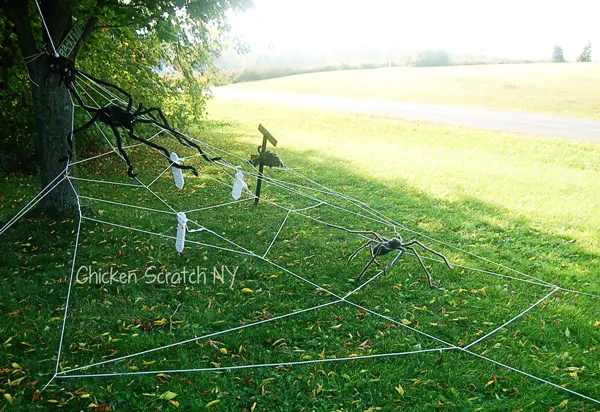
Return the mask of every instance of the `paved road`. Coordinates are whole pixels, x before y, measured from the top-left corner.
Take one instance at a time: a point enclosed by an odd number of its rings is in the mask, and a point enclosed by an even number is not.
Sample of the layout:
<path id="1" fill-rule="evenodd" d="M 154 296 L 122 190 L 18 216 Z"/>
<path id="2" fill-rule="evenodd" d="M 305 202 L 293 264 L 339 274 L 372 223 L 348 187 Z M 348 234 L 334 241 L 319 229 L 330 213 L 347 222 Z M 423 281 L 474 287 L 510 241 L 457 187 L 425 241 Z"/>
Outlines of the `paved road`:
<path id="1" fill-rule="evenodd" d="M 539 135 L 600 142 L 600 120 L 584 119 L 550 115 L 524 113 L 439 105 L 344 97 L 260 91 L 230 88 L 213 88 L 214 97 L 254 101 L 315 108 L 330 109 L 358 113 L 381 115 L 403 118 L 470 126 L 507 131 L 530 133 Z"/>

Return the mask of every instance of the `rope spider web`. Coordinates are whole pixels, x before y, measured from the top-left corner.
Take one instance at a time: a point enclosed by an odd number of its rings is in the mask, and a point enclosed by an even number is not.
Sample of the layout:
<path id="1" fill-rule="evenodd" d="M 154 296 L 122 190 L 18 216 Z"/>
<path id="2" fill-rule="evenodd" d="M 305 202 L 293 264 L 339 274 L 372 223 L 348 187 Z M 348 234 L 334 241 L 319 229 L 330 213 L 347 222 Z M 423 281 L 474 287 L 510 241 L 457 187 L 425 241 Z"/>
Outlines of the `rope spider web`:
<path id="1" fill-rule="evenodd" d="M 100 225 L 149 236 L 174 243 L 176 237 L 171 234 L 91 215 L 86 205 L 93 201 L 126 210 L 131 209 L 172 218 L 175 228 L 177 212 L 182 211 L 153 188 L 166 180 L 170 165 L 145 182 L 137 176 L 133 183 L 73 176 L 69 174 L 73 166 L 81 166 L 107 156 L 121 156 L 100 125 L 94 124 L 112 150 L 67 164 L 64 170 L 0 229 L 0 234 L 5 232 L 61 183 L 67 181 L 77 197 L 78 218 L 71 266 L 54 372 L 41 391 L 45 390 L 54 380 L 162 374 L 205 372 L 340 362 L 354 362 L 366 359 L 412 356 L 428 353 L 455 352 L 463 353 L 595 403 L 599 400 L 475 351 L 474 347 L 484 343 L 548 301 L 559 292 L 569 292 L 598 299 L 598 295 L 564 288 L 490 260 L 412 229 L 383 214 L 361 201 L 325 186 L 293 169 L 281 169 L 281 179 L 265 175 L 263 179 L 275 189 L 303 201 L 300 208 L 268 198 L 262 198 L 262 203 L 283 213 L 283 218 L 263 252 L 258 253 L 197 219 L 189 219 L 189 223 L 213 241 L 197 241 L 191 236 L 185 241 L 189 248 L 200 247 L 256 260 L 314 289 L 318 295 L 328 297 L 311 306 L 248 323 L 105 360 L 68 368 L 61 367 L 61 361 L 73 290 L 77 256 L 82 239 L 82 223 Z M 281 237 L 292 219 L 302 219 L 317 227 L 323 228 L 332 224 L 340 225 L 339 221 L 324 220 L 335 214 L 349 216 L 363 224 L 386 228 L 390 232 L 401 231 L 447 248 L 496 268 L 492 270 L 454 263 L 454 267 L 468 273 L 502 279 L 507 282 L 516 282 L 545 291 L 541 296 L 493 329 L 470 341 L 461 343 L 423 330 L 367 304 L 359 298 L 369 290 L 376 290 L 375 283 L 383 279 L 383 269 L 373 274 L 364 282 L 344 291 L 335 290 L 268 257 L 281 242 Z M 357 356 L 345 356 L 289 361 L 276 361 L 222 366 L 101 373 L 89 372 L 102 366 L 108 366 L 160 351 L 290 319 L 309 313 L 321 313 L 325 308 L 344 306 L 364 312 L 381 322 L 389 322 L 401 330 L 432 344 L 431 348 L 384 352 Z M 224 160 L 214 163 L 210 172 L 201 173 L 203 178 L 226 191 L 231 190 L 238 163 L 242 165 L 246 176 L 258 177 L 258 170 L 247 163 L 245 158 L 187 135 L 208 154 L 221 156 Z M 109 185 L 119 189 L 145 191 L 159 206 L 146 206 L 81 194 L 81 188 L 86 185 Z M 98 107 L 107 104 L 127 104 L 110 90 L 90 79 L 83 78 L 75 85 L 77 92 Z M 247 193 L 237 201 L 218 202 L 183 211 L 189 215 L 208 210 L 221 210 L 232 205 L 242 205 L 255 198 L 251 193 Z M 152 125 L 156 129 L 148 140 L 170 135 L 170 131 Z M 399 251 L 388 264 L 387 270 L 406 260 Z M 441 264 L 441 259 L 423 255 L 425 260 L 433 264 Z M 326 217 L 312 214 L 320 209 L 327 209 Z M 182 158 L 191 162 L 200 155 L 194 154 Z M 124 148 L 135 149 L 143 144 L 133 144 Z"/>
<path id="2" fill-rule="evenodd" d="M 165 168 L 147 183 L 138 178 L 132 183 L 71 176 L 68 171 L 75 165 L 82 165 L 112 154 L 120 155 L 114 148 L 110 151 L 68 164 L 63 172 L 59 175 L 0 230 L 1 235 L 63 181 L 68 182 L 77 196 L 79 214 L 72 262 L 54 374 L 42 390 L 56 379 L 65 379 L 201 372 L 353 361 L 376 358 L 386 358 L 453 351 L 467 354 L 596 403 L 598 400 L 474 351 L 474 347 L 483 343 L 541 305 L 560 291 L 571 292 L 597 298 L 594 294 L 570 290 L 493 262 L 409 228 L 378 212 L 363 202 L 324 186 L 294 169 L 282 169 L 280 179 L 264 175 L 264 180 L 274 188 L 303 200 L 303 207 L 293 208 L 267 198 L 262 199 L 263 203 L 285 214 L 263 253 L 257 253 L 193 219 L 188 222 L 214 238 L 214 242 L 199 242 L 190 237 L 186 242 L 189 246 L 208 248 L 247 258 L 253 258 L 306 284 L 328 297 L 326 301 L 284 314 L 129 354 L 66 369 L 61 366 L 61 355 L 65 349 L 63 345 L 71 301 L 78 250 L 81 240 L 83 222 L 117 228 L 175 242 L 175 236 L 92 216 L 86 212 L 85 202 L 97 202 L 125 209 L 132 209 L 169 216 L 175 223 L 178 210 L 152 187 L 165 180 L 170 167 Z M 366 281 L 344 293 L 334 291 L 279 263 L 269 257 L 292 218 L 303 219 L 317 226 L 326 227 L 334 222 L 309 214 L 324 207 L 332 214 L 344 214 L 365 223 L 379 225 L 394 231 L 404 231 L 497 266 L 510 274 L 470 266 L 455 264 L 457 268 L 487 276 L 497 277 L 512 282 L 519 282 L 546 290 L 543 296 L 498 326 L 468 343 L 459 344 L 420 329 L 370 307 L 359 300 L 358 295 L 369 288 L 373 289 L 376 281 L 382 278 L 383 270 L 371 275 Z M 346 305 L 369 314 L 382 321 L 391 323 L 436 346 L 431 348 L 348 356 L 280 362 L 276 361 L 225 366 L 102 373 L 92 373 L 93 369 L 105 365 L 114 365 L 120 362 L 152 353 L 299 316 L 304 314 L 321 312 L 327 307 Z M 189 136 L 210 155 L 219 154 L 224 160 L 214 165 L 211 173 L 202 173 L 202 177 L 227 190 L 231 189 L 237 167 L 227 159 L 243 164 L 246 176 L 258 177 L 258 172 L 241 157 Z M 161 209 L 80 194 L 81 186 L 86 184 L 112 185 L 123 190 L 144 190 L 161 205 Z M 216 203 L 184 211 L 190 215 L 202 211 L 220 209 L 234 204 L 241 205 L 255 197 L 247 192 L 240 200 Z M 76 87 L 91 100 L 92 94 L 82 88 L 88 87 L 114 103 L 118 98 L 105 88 L 88 80 Z M 402 253 L 397 253 L 388 265 L 388 270 L 401 261 Z M 95 125 L 111 146 L 113 146 L 100 125 Z M 158 129 L 151 138 L 157 138 L 168 131 Z M 427 261 L 441 263 L 439 258 L 423 256 Z M 199 155 L 194 154 L 184 159 L 193 159 Z M 140 145 L 131 145 L 129 150 Z"/>

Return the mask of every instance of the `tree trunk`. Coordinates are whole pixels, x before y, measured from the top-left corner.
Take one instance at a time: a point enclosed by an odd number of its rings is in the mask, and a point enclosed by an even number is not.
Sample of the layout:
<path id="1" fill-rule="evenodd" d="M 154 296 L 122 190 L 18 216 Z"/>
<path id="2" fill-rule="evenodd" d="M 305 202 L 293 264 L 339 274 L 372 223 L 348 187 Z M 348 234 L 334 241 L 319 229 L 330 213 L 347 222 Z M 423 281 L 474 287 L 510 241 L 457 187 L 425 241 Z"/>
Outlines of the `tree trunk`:
<path id="1" fill-rule="evenodd" d="M 36 77 L 39 87 L 32 83 L 32 92 L 36 124 L 36 153 L 39 159 L 41 183 L 42 188 L 47 187 L 57 175 L 64 171 L 66 163 L 58 160 L 67 156 L 68 150 L 67 137 L 72 128 L 73 104 L 68 90 L 64 86 L 58 86 L 59 76 L 49 73 L 45 65 L 36 67 L 39 71 Z M 49 193 L 41 202 L 41 210 L 56 215 L 70 215 L 77 212 L 77 205 L 76 196 L 70 183 L 65 180 Z M 69 168 L 69 174 L 73 174 L 73 169 Z"/>
<path id="2" fill-rule="evenodd" d="M 49 66 L 45 56 L 36 59 L 27 65 L 29 75 L 32 80 L 31 86 L 36 124 L 36 153 L 39 159 L 42 189 L 47 187 L 54 178 L 64 170 L 65 163 L 58 160 L 67 154 L 67 135 L 71 131 L 73 105 L 68 91 L 65 86 L 58 86 L 59 75 L 49 73 Z M 19 46 L 24 57 L 32 56 L 39 52 L 29 17 L 29 1 L 19 0 L 0 0 L 0 6 L 14 26 L 18 39 Z M 58 216 L 71 215 L 77 211 L 76 196 L 70 183 L 65 180 L 52 190 L 41 202 L 41 210 Z M 56 44 L 61 38 L 65 25 L 71 21 L 71 9 L 63 9 L 59 0 L 48 0 L 40 3 L 51 37 Z M 49 43 L 46 31 L 42 28 L 42 36 L 45 43 Z"/>

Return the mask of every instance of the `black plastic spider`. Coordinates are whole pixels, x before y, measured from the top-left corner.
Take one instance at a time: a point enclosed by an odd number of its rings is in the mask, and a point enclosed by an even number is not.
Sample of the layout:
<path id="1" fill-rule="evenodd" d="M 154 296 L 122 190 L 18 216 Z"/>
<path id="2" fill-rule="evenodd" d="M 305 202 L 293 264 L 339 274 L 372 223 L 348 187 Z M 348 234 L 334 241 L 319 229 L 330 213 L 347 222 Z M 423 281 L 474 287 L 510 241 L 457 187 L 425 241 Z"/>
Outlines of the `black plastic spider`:
<path id="1" fill-rule="evenodd" d="M 342 229 L 351 233 L 366 234 L 374 236 L 374 239 L 369 239 L 352 253 L 348 258 L 348 262 L 352 261 L 360 251 L 369 246 L 371 259 L 359 274 L 356 280 L 361 280 L 364 275 L 373 262 L 380 263 L 375 259 L 379 256 L 385 255 L 392 251 L 397 250 L 402 252 L 411 251 L 417 258 L 426 275 L 430 287 L 434 287 L 433 278 L 424 264 L 421 257 L 417 251 L 412 245 L 417 245 L 430 252 L 442 258 L 450 270 L 454 268 L 444 255 L 428 247 L 416 239 L 405 243 L 402 237 L 398 234 L 388 240 L 376 232 L 370 231 L 357 231 Z"/>
<path id="2" fill-rule="evenodd" d="M 261 146 L 258 146 L 258 156 L 253 155 L 249 161 L 253 166 L 258 167 L 261 163 L 265 166 L 267 166 L 270 168 L 275 167 L 282 168 L 286 167 L 280 158 L 278 154 L 270 151 L 261 152 Z"/>
<path id="3" fill-rule="evenodd" d="M 120 153 L 128 165 L 128 174 L 135 179 L 136 175 L 133 172 L 133 166 L 127 154 L 123 148 L 122 138 L 119 132 L 119 127 L 129 131 L 129 137 L 133 139 L 141 142 L 163 153 L 166 157 L 170 159 L 170 152 L 165 148 L 151 141 L 135 135 L 135 125 L 139 123 L 142 124 L 154 124 L 161 128 L 170 131 L 178 140 L 183 145 L 196 148 L 207 161 L 214 161 L 221 158 L 209 158 L 198 145 L 192 142 L 180 133 L 171 128 L 160 107 L 145 108 L 141 102 L 136 110 L 132 112 L 133 100 L 129 95 L 129 102 L 126 109 L 115 105 L 109 105 L 99 108 L 91 107 L 85 104 L 77 92 L 73 94 L 82 108 L 94 114 L 88 122 L 69 133 L 68 138 L 69 149 L 68 158 L 71 159 L 73 152 L 73 135 L 86 130 L 98 121 L 102 122 L 110 127 L 117 140 L 117 147 Z M 183 166 L 171 161 L 171 165 L 176 168 L 190 170 L 196 175 L 198 174 L 195 168 L 191 166 Z M 162 123 L 154 116 L 153 112 L 159 113 Z"/>
<path id="4" fill-rule="evenodd" d="M 133 112 L 133 98 L 130 94 L 120 87 L 80 71 L 75 68 L 74 62 L 63 56 L 49 55 L 50 71 L 60 75 L 59 86 L 63 84 L 67 87 L 82 108 L 94 114 L 88 122 L 70 132 L 68 136 L 69 151 L 67 157 L 60 160 L 71 159 L 73 155 L 73 135 L 82 131 L 86 130 L 98 121 L 102 122 L 110 127 L 117 140 L 117 148 L 129 166 L 128 173 L 132 178 L 136 177 L 130 160 L 123 148 L 121 136 L 119 132 L 119 128 L 127 129 L 131 138 L 162 152 L 170 161 L 170 153 L 166 148 L 146 139 L 140 137 L 135 134 L 135 123 L 153 124 L 171 133 L 183 145 L 194 148 L 199 152 L 204 159 L 210 162 L 221 160 L 221 157 L 209 158 L 198 145 L 171 127 L 168 121 L 159 107 L 146 108 L 141 102 Z M 73 85 L 78 75 L 82 75 L 95 82 L 114 89 L 126 96 L 128 101 L 126 109 L 116 105 L 109 105 L 97 108 L 86 105 Z M 171 162 L 172 166 L 176 168 L 190 170 L 196 175 L 199 175 L 193 166 L 184 166 Z M 156 118 L 155 113 L 161 118 Z"/>
<path id="5" fill-rule="evenodd" d="M 73 61 L 63 56 L 48 55 L 48 62 L 51 72 L 60 75 L 59 82 L 59 87 L 63 84 L 70 89 L 72 84 L 73 83 L 78 72 Z"/>

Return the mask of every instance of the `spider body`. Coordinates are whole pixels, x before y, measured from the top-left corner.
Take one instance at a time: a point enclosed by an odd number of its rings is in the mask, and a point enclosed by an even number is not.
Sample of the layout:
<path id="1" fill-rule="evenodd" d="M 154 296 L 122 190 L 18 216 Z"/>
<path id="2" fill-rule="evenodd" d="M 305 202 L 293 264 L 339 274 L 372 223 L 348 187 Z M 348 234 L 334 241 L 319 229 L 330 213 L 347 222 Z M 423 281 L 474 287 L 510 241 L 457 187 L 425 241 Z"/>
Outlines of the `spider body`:
<path id="1" fill-rule="evenodd" d="M 418 246 L 440 257 L 444 262 L 448 268 L 453 269 L 452 265 L 444 255 L 430 248 L 417 240 L 412 240 L 405 242 L 402 237 L 398 234 L 388 240 L 376 232 L 370 231 L 358 231 L 345 229 L 334 225 L 329 225 L 344 230 L 351 233 L 366 234 L 373 236 L 348 256 L 348 262 L 352 261 L 360 251 L 368 247 L 370 252 L 371 258 L 357 277 L 357 280 L 361 280 L 369 267 L 375 262 L 377 263 L 377 257 L 385 255 L 396 250 L 402 252 L 406 252 L 410 251 L 418 260 L 427 277 L 428 283 L 430 287 L 434 287 L 433 279 L 425 265 L 420 255 L 417 251 L 414 246 Z"/>
<path id="2" fill-rule="evenodd" d="M 139 141 L 163 153 L 166 157 L 170 159 L 170 152 L 165 148 L 149 140 L 139 137 L 135 132 L 135 125 L 138 123 L 151 123 L 173 132 L 180 142 L 187 146 L 195 145 L 177 132 L 171 129 L 162 112 L 159 108 L 145 108 L 141 103 L 134 112 L 131 111 L 132 101 L 130 99 L 127 109 L 114 105 L 110 105 L 99 108 L 90 107 L 85 105 L 79 95 L 75 93 L 75 96 L 81 106 L 85 108 L 88 112 L 94 113 L 90 121 L 69 133 L 68 139 L 69 147 L 69 160 L 72 156 L 73 150 L 73 135 L 82 131 L 86 130 L 98 121 L 102 122 L 110 127 L 117 140 L 117 147 L 120 153 L 128 165 L 128 174 L 133 178 L 137 177 L 133 170 L 133 166 L 127 154 L 123 148 L 123 143 L 119 128 L 127 130 L 131 139 Z M 185 166 L 171 162 L 173 167 L 180 169 L 190 170 L 197 176 L 198 174 L 195 168 L 191 166 Z M 166 124 L 160 123 L 151 112 L 158 112 L 160 116 L 164 119 Z"/>
<path id="3" fill-rule="evenodd" d="M 92 115 L 91 119 L 85 124 L 71 131 L 68 136 L 69 149 L 67 158 L 71 160 L 73 153 L 73 135 L 88 129 L 99 120 L 110 127 L 117 141 L 117 148 L 129 167 L 127 172 L 132 178 L 136 177 L 130 160 L 123 148 L 123 144 L 119 129 L 126 129 L 129 133 L 129 137 L 162 152 L 170 161 L 173 168 L 190 170 L 197 176 L 197 170 L 191 166 L 183 166 L 170 160 L 170 152 L 165 148 L 147 139 L 141 138 L 135 134 L 135 123 L 153 124 L 164 130 L 168 131 L 183 145 L 194 148 L 198 151 L 205 160 L 211 162 L 222 159 L 218 157 L 210 159 L 198 145 L 190 140 L 182 134 L 172 128 L 160 108 L 156 107 L 146 108 L 141 102 L 137 109 L 133 112 L 133 97 L 122 88 L 77 70 L 73 61 L 63 56 L 51 56 L 49 58 L 50 71 L 60 75 L 59 85 L 64 84 L 82 108 Z M 86 105 L 73 85 L 79 74 L 99 84 L 115 89 L 127 97 L 127 107 L 125 108 L 112 104 L 99 108 Z"/>
<path id="4" fill-rule="evenodd" d="M 281 160 L 278 154 L 270 151 L 261 152 L 261 146 L 258 146 L 258 151 L 259 155 L 251 158 L 250 162 L 254 167 L 258 166 L 262 163 L 264 166 L 268 166 L 270 168 L 275 167 L 284 168 L 285 166 Z"/>
<path id="5" fill-rule="evenodd" d="M 118 106 L 108 106 L 98 113 L 100 113 L 98 120 L 106 124 L 111 124 L 111 123 L 117 127 L 125 128 L 129 130 L 134 126 L 135 117 L 133 113 L 128 112 L 120 107 Z"/>
<path id="6" fill-rule="evenodd" d="M 74 62 L 66 57 L 62 56 L 48 55 L 48 62 L 51 72 L 59 75 L 59 87 L 63 84 L 68 88 L 70 88 L 74 80 L 77 73 Z"/>

